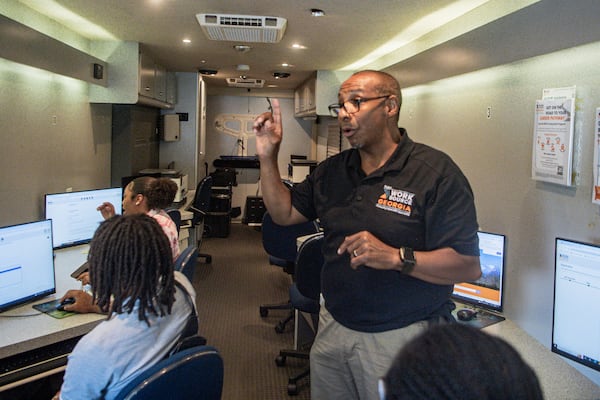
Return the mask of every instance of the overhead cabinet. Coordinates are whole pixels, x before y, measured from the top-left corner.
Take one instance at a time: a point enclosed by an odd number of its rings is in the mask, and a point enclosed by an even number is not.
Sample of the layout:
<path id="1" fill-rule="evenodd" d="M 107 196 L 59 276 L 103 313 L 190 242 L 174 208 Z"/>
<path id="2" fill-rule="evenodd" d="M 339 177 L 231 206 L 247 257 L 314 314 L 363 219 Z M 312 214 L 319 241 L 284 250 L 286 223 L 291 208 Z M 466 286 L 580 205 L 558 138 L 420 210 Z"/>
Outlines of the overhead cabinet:
<path id="1" fill-rule="evenodd" d="M 170 104 L 175 104 L 176 100 L 176 93 L 173 93 L 176 88 L 174 84 L 175 75 L 171 72 L 167 72 L 166 68 L 158 64 L 148 55 L 140 51 L 139 62 L 139 84 L 138 91 L 139 95 Z M 171 78 L 168 78 L 170 74 Z"/>
<path id="2" fill-rule="evenodd" d="M 303 118 L 329 115 L 328 105 L 337 102 L 337 94 L 341 83 L 351 75 L 353 71 L 331 71 L 319 70 L 312 76 L 295 89 L 295 116 Z"/>
<path id="3" fill-rule="evenodd" d="M 94 103 L 133 104 L 140 104 L 163 109 L 171 109 L 177 101 L 176 76 L 174 72 L 167 71 L 165 67 L 157 63 L 149 54 L 142 50 L 137 42 L 99 42 L 94 44 L 96 53 L 106 57 L 108 65 L 108 87 L 90 88 L 90 101 Z"/>
<path id="4" fill-rule="evenodd" d="M 295 115 L 299 117 L 316 115 L 316 77 L 311 77 L 297 88 L 295 91 Z"/>

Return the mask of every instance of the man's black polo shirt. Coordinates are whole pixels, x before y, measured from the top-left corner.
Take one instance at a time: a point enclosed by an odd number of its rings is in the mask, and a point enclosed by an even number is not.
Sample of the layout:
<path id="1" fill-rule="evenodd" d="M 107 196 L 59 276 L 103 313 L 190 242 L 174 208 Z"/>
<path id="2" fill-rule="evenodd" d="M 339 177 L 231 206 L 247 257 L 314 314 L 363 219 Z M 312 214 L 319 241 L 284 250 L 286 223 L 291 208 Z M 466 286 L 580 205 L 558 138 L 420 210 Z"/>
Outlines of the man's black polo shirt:
<path id="1" fill-rule="evenodd" d="M 322 274 L 322 291 L 327 308 L 337 321 L 350 329 L 367 332 L 379 332 L 403 327 L 420 320 L 446 314 L 449 297 L 452 291 L 452 285 L 435 285 L 408 276 L 396 271 L 383 271 L 361 266 L 355 271 L 349 266 L 349 254 L 337 255 L 336 251 L 346 236 L 367 230 L 387 244 L 397 248 L 404 246 L 423 251 L 449 247 L 464 255 L 479 255 L 477 232 L 478 227 L 472 190 L 467 180 L 455 163 L 445 154 L 428 146 L 413 142 L 401 127 L 402 138 L 395 151 L 383 167 L 366 177 L 362 170 L 359 152 L 354 149 L 347 150 L 320 163 L 307 180 L 293 188 L 293 206 L 309 220 L 319 218 L 325 234 L 324 252 L 326 261 Z"/>

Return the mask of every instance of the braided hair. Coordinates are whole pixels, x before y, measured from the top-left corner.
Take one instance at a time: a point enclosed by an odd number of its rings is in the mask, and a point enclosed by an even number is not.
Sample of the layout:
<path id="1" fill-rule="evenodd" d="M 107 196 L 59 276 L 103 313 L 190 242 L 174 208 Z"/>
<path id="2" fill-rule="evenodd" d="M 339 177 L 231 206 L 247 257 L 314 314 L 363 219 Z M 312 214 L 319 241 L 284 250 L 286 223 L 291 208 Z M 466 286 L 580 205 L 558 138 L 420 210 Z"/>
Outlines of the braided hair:
<path id="1" fill-rule="evenodd" d="M 115 216 L 103 222 L 97 230 L 91 242 L 88 256 L 91 283 L 94 288 L 94 300 L 103 312 L 108 313 L 108 319 L 113 314 L 132 313 L 137 302 L 138 306 L 138 319 L 149 324 L 148 313 L 160 316 L 171 313 L 175 290 L 172 253 L 168 240 L 159 224 L 152 218 L 144 214 L 125 216 Z"/>
<path id="2" fill-rule="evenodd" d="M 164 209 L 171 205 L 177 193 L 178 188 L 176 183 L 172 180 L 168 178 L 156 178 L 148 176 L 143 176 L 134 179 L 130 184 L 133 197 L 141 193 L 146 199 L 149 210 L 156 209 Z"/>
<path id="3" fill-rule="evenodd" d="M 401 350 L 383 380 L 386 391 L 385 400 L 416 400 L 435 399 L 458 400 L 543 400 L 543 394 L 536 374 L 523 360 L 517 351 L 504 340 L 469 326 L 454 323 L 434 326 L 423 334 L 414 339 Z"/>

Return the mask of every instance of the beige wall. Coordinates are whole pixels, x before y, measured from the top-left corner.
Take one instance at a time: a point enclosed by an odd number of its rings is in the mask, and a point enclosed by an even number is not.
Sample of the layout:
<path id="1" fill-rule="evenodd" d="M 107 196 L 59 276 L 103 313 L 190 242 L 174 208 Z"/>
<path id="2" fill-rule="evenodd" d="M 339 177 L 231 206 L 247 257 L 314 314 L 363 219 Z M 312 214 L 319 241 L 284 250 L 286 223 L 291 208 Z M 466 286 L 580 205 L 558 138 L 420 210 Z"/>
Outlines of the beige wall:
<path id="1" fill-rule="evenodd" d="M 434 146 L 450 154 L 469 178 L 475 194 L 479 222 L 482 229 L 506 234 L 508 238 L 505 314 L 548 347 L 551 340 L 554 260 L 554 240 L 557 236 L 596 243 L 600 242 L 600 219 L 598 206 L 591 203 L 595 110 L 600 104 L 600 68 L 600 42 L 562 51 L 405 90 L 400 123 L 414 140 Z M 535 181 L 531 177 L 534 107 L 544 88 L 566 87 L 577 86 L 577 103 L 574 165 L 577 175 L 575 187 L 566 187 Z M 600 374 L 585 368 L 580 369 L 600 385 Z M 487 106 L 491 106 L 491 119 L 486 116 Z"/>
<path id="2" fill-rule="evenodd" d="M 0 161 L 0 178 L 2 182 L 0 193 L 2 204 L 0 208 L 0 225 L 13 224 L 43 218 L 43 193 L 64 191 L 68 188 L 79 190 L 106 187 L 110 186 L 110 154 L 111 120 L 110 105 L 91 105 L 88 99 L 86 83 L 67 78 L 0 59 L 0 134 L 2 138 Z"/>

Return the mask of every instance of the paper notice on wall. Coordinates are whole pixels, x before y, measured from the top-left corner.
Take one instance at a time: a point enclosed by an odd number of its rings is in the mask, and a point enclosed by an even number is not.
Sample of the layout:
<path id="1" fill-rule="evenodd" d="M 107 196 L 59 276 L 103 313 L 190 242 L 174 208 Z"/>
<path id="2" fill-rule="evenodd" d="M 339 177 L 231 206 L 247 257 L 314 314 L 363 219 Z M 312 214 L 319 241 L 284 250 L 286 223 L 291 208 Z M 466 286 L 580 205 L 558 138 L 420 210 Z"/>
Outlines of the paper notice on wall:
<path id="1" fill-rule="evenodd" d="M 596 108 L 596 114 L 594 131 L 594 143 L 593 172 L 593 179 L 592 202 L 600 205 L 600 108 Z"/>
<path id="2" fill-rule="evenodd" d="M 570 186 L 572 183 L 572 165 L 574 122 L 574 112 L 575 98 L 559 97 L 549 97 L 536 101 L 534 128 L 532 174 L 532 179 Z"/>

